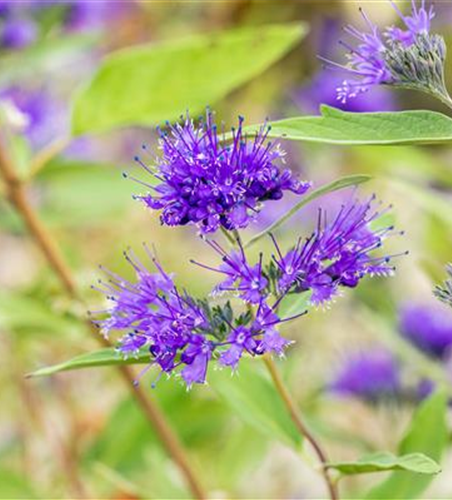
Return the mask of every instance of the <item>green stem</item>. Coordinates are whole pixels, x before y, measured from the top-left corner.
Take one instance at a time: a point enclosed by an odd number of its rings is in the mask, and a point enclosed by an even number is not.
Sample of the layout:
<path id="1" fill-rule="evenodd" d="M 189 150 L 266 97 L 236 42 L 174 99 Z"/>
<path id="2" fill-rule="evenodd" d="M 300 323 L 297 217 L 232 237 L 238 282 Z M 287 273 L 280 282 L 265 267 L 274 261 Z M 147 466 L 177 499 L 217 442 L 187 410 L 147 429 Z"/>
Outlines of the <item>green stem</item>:
<path id="1" fill-rule="evenodd" d="M 300 433 L 311 445 L 321 464 L 321 471 L 329 493 L 330 500 L 339 500 L 338 489 L 328 469 L 328 458 L 322 447 L 314 436 L 305 424 L 295 403 L 285 385 L 274 361 L 268 353 L 263 355 L 263 360 L 269 372 L 274 385 L 276 389 L 287 409 L 297 429 Z M 239 231 L 235 230 L 237 241 L 240 241 Z M 248 309 L 253 315 L 253 309 L 250 303 Z"/>
<path id="2" fill-rule="evenodd" d="M 264 354 L 264 361 L 267 367 L 276 389 L 288 410 L 291 417 L 301 435 L 310 443 L 316 454 L 321 464 L 322 472 L 329 494 L 331 500 L 339 500 L 337 485 L 331 476 L 328 467 L 328 459 L 326 454 L 322 447 L 305 424 L 299 412 L 297 407 L 285 385 L 275 363 L 270 356 Z"/>

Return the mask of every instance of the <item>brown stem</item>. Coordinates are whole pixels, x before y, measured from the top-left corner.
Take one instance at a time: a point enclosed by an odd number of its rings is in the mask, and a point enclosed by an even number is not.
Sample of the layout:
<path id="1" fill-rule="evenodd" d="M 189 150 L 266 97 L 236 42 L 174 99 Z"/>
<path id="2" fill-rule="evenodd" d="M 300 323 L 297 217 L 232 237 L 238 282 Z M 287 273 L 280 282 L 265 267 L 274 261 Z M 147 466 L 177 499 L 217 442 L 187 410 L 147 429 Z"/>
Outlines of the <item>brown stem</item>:
<path id="1" fill-rule="evenodd" d="M 50 233 L 28 201 L 24 183 L 18 175 L 0 137 L 0 173 L 5 182 L 6 194 L 10 201 L 22 218 L 32 236 L 40 248 L 54 272 L 61 282 L 68 296 L 82 302 L 71 271 L 66 263 L 58 246 Z M 174 432 L 167 422 L 163 413 L 155 401 L 150 399 L 139 386 L 134 386 L 135 376 L 130 367 L 123 365 L 118 368 L 126 383 L 148 419 L 152 424 L 169 454 L 178 465 L 194 497 L 199 500 L 203 500 L 207 497 L 191 466 L 185 450 Z M 107 347 L 111 346 L 108 340 L 99 335 L 96 329 L 91 322 L 87 321 L 90 331 L 98 341 Z"/>
<path id="2" fill-rule="evenodd" d="M 331 500 L 337 500 L 339 499 L 337 487 L 330 475 L 327 464 L 328 464 L 328 460 L 326 454 L 316 439 L 311 433 L 303 421 L 300 415 L 295 403 L 292 399 L 283 381 L 275 363 L 271 357 L 265 354 L 264 360 L 276 388 L 288 410 L 292 419 L 300 433 L 312 446 L 321 463 L 322 469 L 322 474 L 325 480 Z"/>

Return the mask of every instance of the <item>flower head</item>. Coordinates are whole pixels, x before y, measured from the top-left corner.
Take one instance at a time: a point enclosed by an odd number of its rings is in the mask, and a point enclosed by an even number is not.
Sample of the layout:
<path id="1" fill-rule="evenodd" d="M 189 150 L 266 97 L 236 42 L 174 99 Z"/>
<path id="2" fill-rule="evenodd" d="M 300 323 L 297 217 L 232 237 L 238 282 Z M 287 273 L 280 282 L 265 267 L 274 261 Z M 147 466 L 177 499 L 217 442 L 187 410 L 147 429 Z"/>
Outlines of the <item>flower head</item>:
<path id="1" fill-rule="evenodd" d="M 342 287 L 355 287 L 365 275 L 378 275 L 387 276 L 393 274 L 394 268 L 390 263 L 392 256 L 373 256 L 373 252 L 381 247 L 384 239 L 393 231 L 393 227 L 372 230 L 372 222 L 381 216 L 381 212 L 372 211 L 373 196 L 370 200 L 363 202 L 353 200 L 342 206 L 336 216 L 329 223 L 324 212 L 320 211 L 316 230 L 305 240 L 300 239 L 294 248 L 283 255 L 275 239 L 273 239 L 277 253 L 274 257 L 277 286 L 280 291 L 302 292 L 311 291 L 311 303 L 320 304 L 332 299 Z"/>
<path id="2" fill-rule="evenodd" d="M 213 306 L 206 300 L 199 300 L 178 289 L 173 281 L 173 277 L 165 272 L 158 262 L 146 249 L 156 268 L 156 272 L 150 272 L 132 251 L 125 252 L 125 257 L 134 270 L 135 278 L 128 280 L 102 267 L 108 277 L 108 281 L 100 280 L 98 286 L 92 287 L 105 295 L 109 304 L 108 308 L 94 313 L 99 317 L 94 322 L 105 336 L 114 330 L 126 331 L 119 341 L 118 351 L 125 356 L 135 355 L 139 352 L 148 351 L 151 359 L 164 373 L 171 374 L 177 371 L 188 386 L 205 382 L 208 364 L 214 357 L 220 366 L 227 366 L 235 370 L 243 354 L 247 353 L 253 356 L 271 353 L 281 356 L 290 342 L 280 336 L 275 327 L 281 321 L 276 312 L 278 301 L 271 306 L 262 297 L 256 307 L 255 313 L 247 312 L 235 316 L 229 302 L 222 306 Z"/>
<path id="3" fill-rule="evenodd" d="M 398 363 L 389 352 L 381 348 L 374 349 L 364 352 L 360 352 L 350 355 L 346 360 L 336 375 L 334 380 L 329 384 L 328 389 L 332 392 L 339 395 L 352 396 L 369 401 L 375 401 L 382 398 L 396 395 L 399 391 L 401 387 L 400 378 L 400 369 Z"/>
<path id="4" fill-rule="evenodd" d="M 410 16 L 403 15 L 395 4 L 391 2 L 404 24 L 403 28 L 392 26 L 387 28 L 381 32 L 361 10 L 368 32 L 362 32 L 352 26 L 347 26 L 344 30 L 356 40 L 358 45 L 354 46 L 341 42 L 348 50 L 348 64 L 343 65 L 327 62 L 348 72 L 352 78 L 345 79 L 337 89 L 337 99 L 342 103 L 367 91 L 373 86 L 382 84 L 389 85 L 395 85 L 415 89 L 435 95 L 443 100 L 450 100 L 444 82 L 444 66 L 446 51 L 444 40 L 440 35 L 430 34 L 430 25 L 434 15 L 433 7 L 426 8 L 424 0 L 418 5 L 412 0 L 412 11 Z"/>
<path id="5" fill-rule="evenodd" d="M 184 124 L 168 125 L 169 132 L 160 131 L 160 147 L 163 155 L 157 162 L 155 169 L 149 167 L 137 158 L 142 167 L 160 182 L 157 186 L 146 185 L 153 192 L 138 197 L 150 208 L 162 211 L 160 218 L 162 223 L 169 226 L 191 224 L 197 225 L 203 233 L 213 232 L 220 228 L 233 229 L 245 227 L 264 201 L 280 199 L 286 189 L 301 195 L 309 188 L 309 183 L 297 181 L 288 169 L 280 170 L 277 165 L 283 161 L 283 153 L 278 146 L 267 141 L 268 128 L 264 127 L 256 133 L 253 139 L 248 138 L 243 131 L 243 118 L 239 119 L 238 129 L 233 129 L 231 143 L 223 145 L 219 140 L 212 113 L 208 110 L 205 120 L 197 128 L 187 115 Z"/>
<path id="6" fill-rule="evenodd" d="M 452 346 L 452 311 L 444 305 L 437 303 L 427 304 L 413 303 L 408 303 L 399 310 L 399 329 L 402 335 L 413 344 L 428 355 L 439 358 L 444 358 L 450 350 Z"/>

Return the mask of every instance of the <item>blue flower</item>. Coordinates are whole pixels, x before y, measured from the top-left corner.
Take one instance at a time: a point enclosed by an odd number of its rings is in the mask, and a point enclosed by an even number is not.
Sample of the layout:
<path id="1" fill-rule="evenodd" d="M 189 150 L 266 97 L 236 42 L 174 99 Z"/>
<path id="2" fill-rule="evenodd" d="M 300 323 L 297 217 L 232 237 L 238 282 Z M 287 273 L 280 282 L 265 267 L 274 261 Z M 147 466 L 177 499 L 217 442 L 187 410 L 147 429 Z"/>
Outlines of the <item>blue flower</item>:
<path id="1" fill-rule="evenodd" d="M 368 31 L 363 32 L 350 25 L 345 27 L 345 32 L 358 41 L 354 46 L 341 42 L 348 51 L 347 55 L 348 63 L 344 65 L 325 60 L 329 64 L 348 72 L 351 76 L 343 81 L 337 89 L 337 98 L 343 105 L 348 100 L 368 91 L 372 86 L 384 84 L 415 89 L 434 95 L 444 101 L 450 101 L 444 82 L 444 66 L 446 51 L 444 39 L 440 36 L 429 32 L 434 13 L 433 8 L 426 8 L 424 0 L 419 7 L 412 0 L 412 15 L 404 16 L 393 2 L 391 3 L 399 15 L 405 26 L 401 28 L 392 26 L 380 31 L 361 10 Z"/>
<path id="2" fill-rule="evenodd" d="M 133 252 L 125 252 L 125 257 L 134 270 L 135 278 L 128 280 L 102 267 L 108 277 L 107 281 L 99 279 L 99 285 L 92 287 L 104 294 L 109 304 L 107 308 L 94 313 L 98 318 L 93 321 L 107 337 L 113 330 L 126 331 L 119 340 L 118 351 L 126 357 L 148 350 L 152 364 L 157 364 L 163 373 L 172 374 L 178 372 L 189 388 L 194 383 L 204 383 L 209 363 L 215 356 L 220 366 L 227 366 L 235 370 L 244 352 L 253 356 L 268 353 L 282 355 L 290 342 L 280 336 L 275 327 L 281 321 L 276 312 L 278 300 L 270 307 L 262 296 L 256 307 L 255 314 L 234 316 L 229 304 L 224 307 L 211 307 L 207 301 L 195 299 L 186 292 L 179 291 L 170 275 L 166 273 L 152 254 L 145 248 L 157 271 L 151 273 Z"/>
<path id="3" fill-rule="evenodd" d="M 277 286 L 281 293 L 290 291 L 295 293 L 311 291 L 311 303 L 320 304 L 330 300 L 336 295 L 341 287 L 355 287 L 364 276 L 369 275 L 391 276 L 395 268 L 389 263 L 393 256 L 374 256 L 373 252 L 381 247 L 385 238 L 393 231 L 393 227 L 374 230 L 371 225 L 382 213 L 372 211 L 373 196 L 370 200 L 363 202 L 353 200 L 342 206 L 337 215 L 329 223 L 324 212 L 320 211 L 316 230 L 304 241 L 300 238 L 295 247 L 283 255 L 274 237 L 272 236 L 277 253 L 273 258 L 277 268 Z"/>
<path id="4" fill-rule="evenodd" d="M 309 188 L 310 184 L 296 180 L 288 169 L 280 170 L 277 164 L 282 163 L 284 155 L 278 145 L 267 141 L 268 128 L 262 127 L 250 140 L 243 131 L 243 118 L 240 118 L 238 128 L 232 130 L 232 137 L 230 143 L 220 142 L 217 129 L 211 112 L 207 111 L 206 118 L 197 128 L 187 115 L 184 124 L 168 125 L 168 132 L 160 131 L 160 146 L 162 154 L 155 167 L 149 167 L 137 158 L 142 167 L 159 182 L 156 187 L 142 182 L 153 192 L 137 197 L 152 209 L 161 210 L 160 221 L 168 226 L 194 224 L 204 233 L 213 232 L 222 227 L 229 230 L 246 227 L 260 208 L 263 201 L 280 199 L 286 189 L 301 195 Z"/>

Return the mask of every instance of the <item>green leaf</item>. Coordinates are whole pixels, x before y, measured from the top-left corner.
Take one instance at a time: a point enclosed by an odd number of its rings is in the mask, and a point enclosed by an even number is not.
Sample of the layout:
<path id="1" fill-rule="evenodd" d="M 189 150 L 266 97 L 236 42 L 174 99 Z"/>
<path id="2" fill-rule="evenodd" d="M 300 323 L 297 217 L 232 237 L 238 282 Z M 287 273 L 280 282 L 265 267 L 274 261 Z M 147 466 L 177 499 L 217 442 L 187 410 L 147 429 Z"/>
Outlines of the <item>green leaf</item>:
<path id="1" fill-rule="evenodd" d="M 237 374 L 232 377 L 229 370 L 210 371 L 208 378 L 209 384 L 220 396 L 237 414 L 246 423 L 272 438 L 276 438 L 296 448 L 300 447 L 301 437 L 279 395 L 271 382 L 260 369 L 255 360 L 242 359 Z"/>
<path id="2" fill-rule="evenodd" d="M 17 498 L 15 499 L 24 498 L 30 499 L 37 498 L 42 498 L 40 494 L 37 493 L 35 487 L 31 482 L 29 478 L 24 475 L 19 474 L 10 468 L 0 468 L 0 498 L 8 499 Z"/>
<path id="3" fill-rule="evenodd" d="M 119 126 L 140 125 L 152 125 L 165 120 L 173 121 L 188 109 L 193 113 L 199 112 L 206 106 L 222 98 L 230 92 L 261 73 L 288 52 L 307 32 L 305 24 L 297 23 L 254 27 L 207 35 L 198 35 L 185 39 L 124 49 L 107 57 L 92 81 L 79 95 L 74 107 L 72 124 L 74 133 L 79 134 L 105 131 Z"/>
<path id="4" fill-rule="evenodd" d="M 447 403 L 447 395 L 442 391 L 437 391 L 421 404 L 415 413 L 408 432 L 400 444 L 398 453 L 402 455 L 414 453 L 424 453 L 439 463 L 448 442 L 448 430 L 446 421 Z M 395 472 L 387 479 L 380 484 L 371 489 L 365 498 L 382 500 L 387 499 L 410 499 L 418 498 L 431 482 L 432 477 L 424 476 L 407 471 L 405 472 Z"/>
<path id="5" fill-rule="evenodd" d="M 403 179 L 391 177 L 388 179 L 392 187 L 394 187 L 401 193 L 401 197 L 412 200 L 412 204 L 417 206 L 423 211 L 425 211 L 433 215 L 443 222 L 449 227 L 452 225 L 452 212 L 449 198 L 440 192 L 436 191 L 436 192 Z"/>
<path id="6" fill-rule="evenodd" d="M 37 179 L 42 195 L 42 215 L 48 224 L 57 225 L 62 224 L 66 227 L 88 227 L 98 224 L 107 219 L 111 219 L 123 215 L 127 207 L 131 205 L 132 194 L 136 188 L 135 182 L 123 178 L 120 170 L 112 165 L 91 163 L 80 161 L 57 160 L 53 161 L 38 175 Z"/>
<path id="7" fill-rule="evenodd" d="M 278 228 L 294 215 L 302 208 L 314 200 L 329 193 L 342 189 L 361 184 L 371 179 L 371 176 L 358 174 L 343 177 L 328 184 L 320 187 L 312 191 L 307 195 L 303 197 L 301 201 L 280 218 L 267 228 L 250 239 L 244 246 L 246 248 L 254 244 L 263 237 L 274 231 Z"/>
<path id="8" fill-rule="evenodd" d="M 141 352 L 136 356 L 125 359 L 113 348 L 106 348 L 77 356 L 67 361 L 51 366 L 41 368 L 27 375 L 28 377 L 49 376 L 61 372 L 95 367 L 120 365 L 129 364 L 145 364 L 150 362 L 150 353 L 146 350 Z"/>
<path id="9" fill-rule="evenodd" d="M 354 462 L 336 462 L 328 463 L 328 467 L 336 470 L 345 475 L 350 475 L 374 472 L 381 472 L 394 470 L 401 471 L 408 471 L 420 474 L 438 474 L 441 470 L 440 466 L 433 460 L 421 453 L 413 453 L 397 457 L 390 453 L 384 452 L 379 452 L 363 457 Z"/>
<path id="10" fill-rule="evenodd" d="M 78 327 L 72 319 L 57 313 L 50 308 L 48 303 L 45 304 L 38 298 L 11 292 L 5 293 L 0 291 L 0 327 L 8 328 L 15 331 L 35 333 L 41 333 L 52 334 L 65 332 L 73 330 Z"/>
<path id="11" fill-rule="evenodd" d="M 273 137 L 293 140 L 343 145 L 398 145 L 444 143 L 452 142 L 452 119 L 440 113 L 429 111 L 411 111 L 393 112 L 359 113 L 346 112 L 327 106 L 321 106 L 321 116 L 304 116 L 280 120 L 270 123 L 271 127 L 269 135 Z M 246 131 L 251 132 L 258 130 L 261 125 L 253 125 L 245 128 Z"/>

